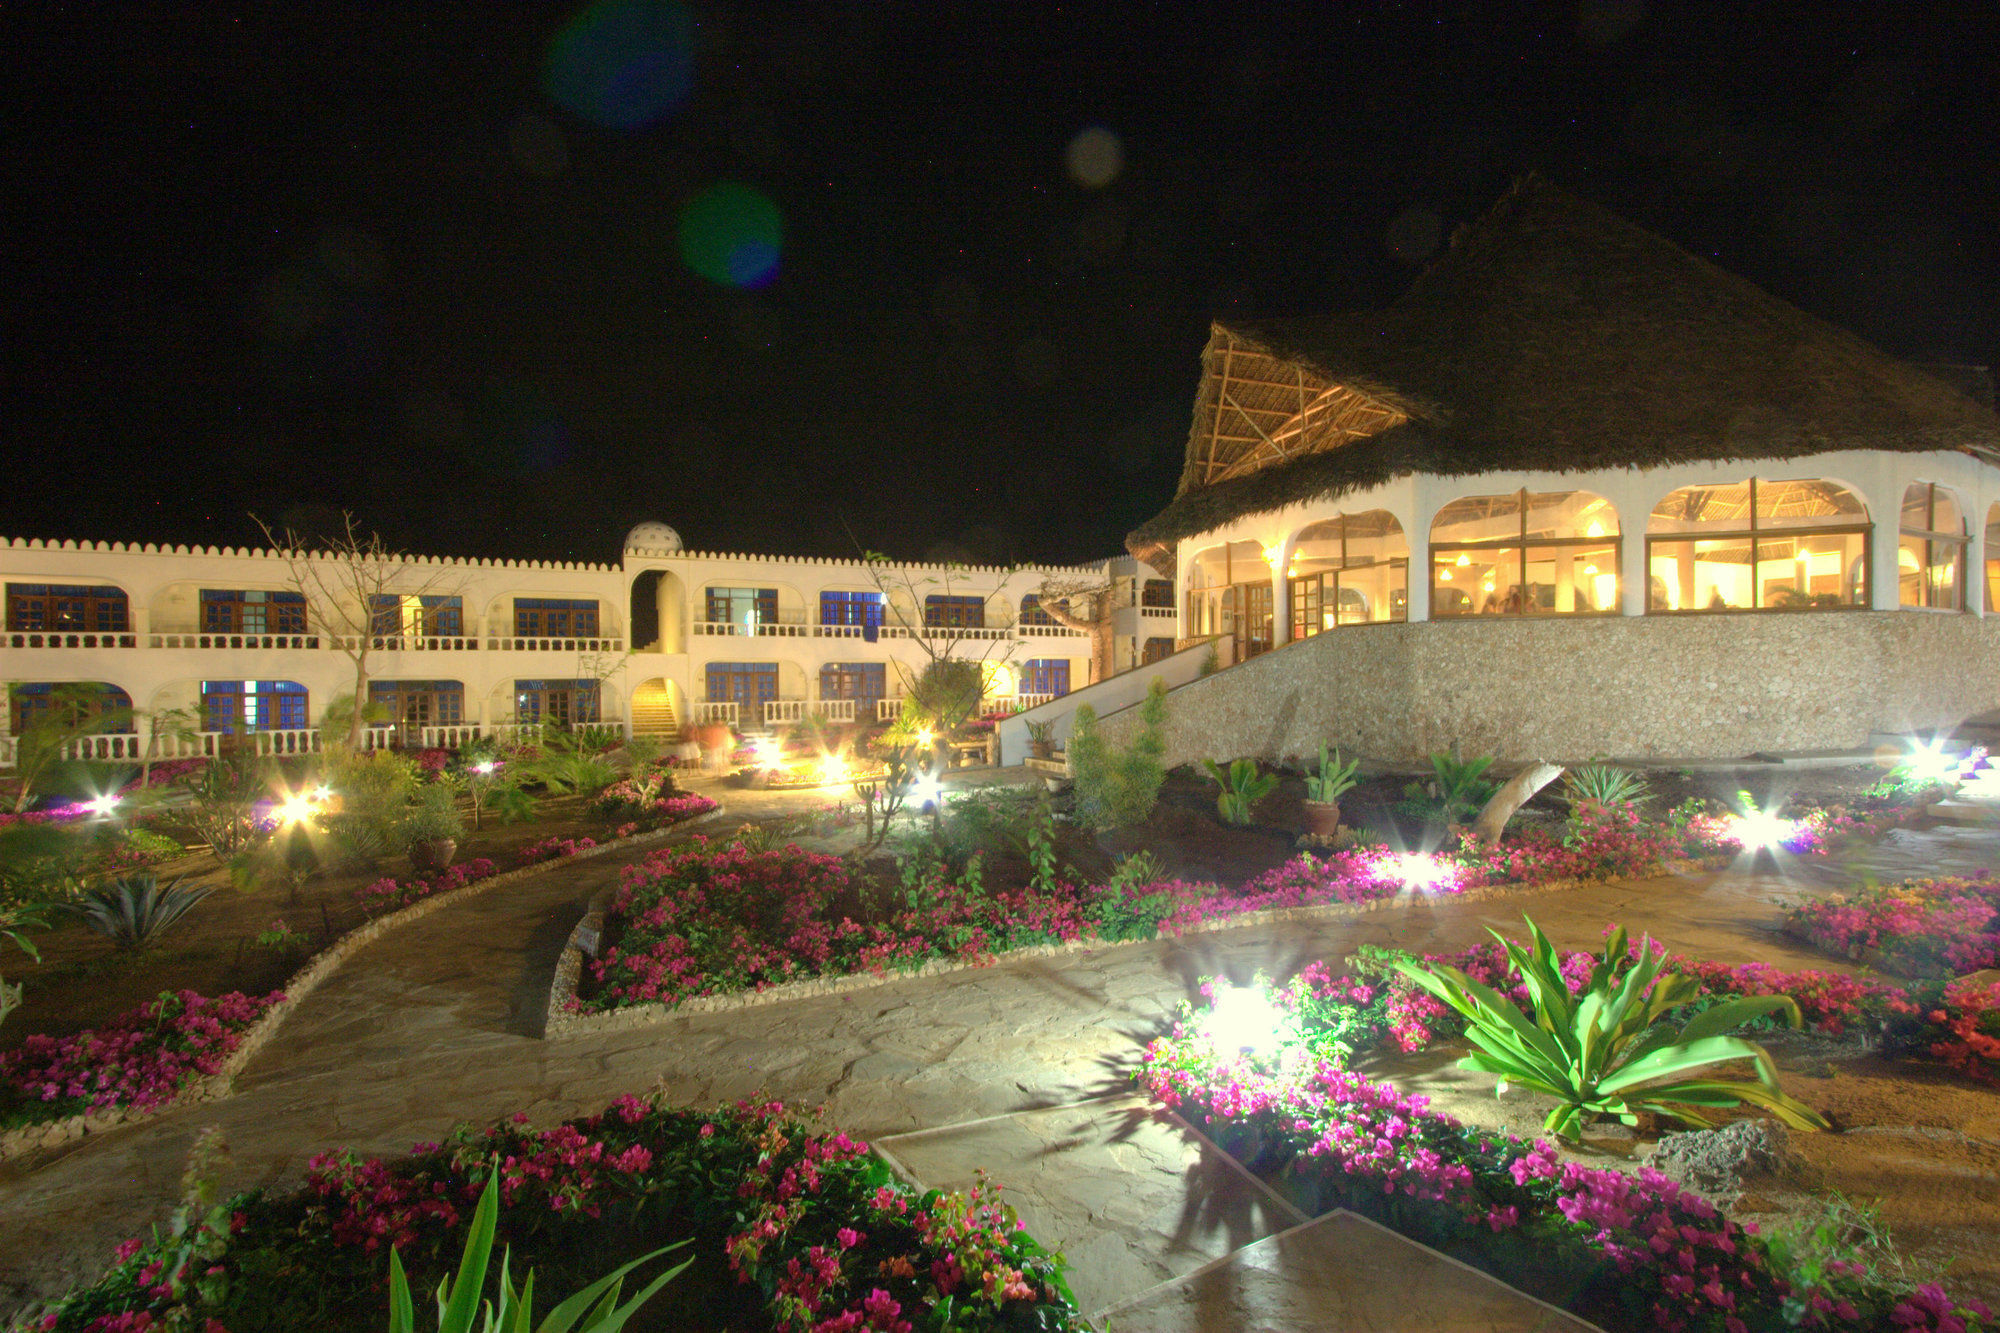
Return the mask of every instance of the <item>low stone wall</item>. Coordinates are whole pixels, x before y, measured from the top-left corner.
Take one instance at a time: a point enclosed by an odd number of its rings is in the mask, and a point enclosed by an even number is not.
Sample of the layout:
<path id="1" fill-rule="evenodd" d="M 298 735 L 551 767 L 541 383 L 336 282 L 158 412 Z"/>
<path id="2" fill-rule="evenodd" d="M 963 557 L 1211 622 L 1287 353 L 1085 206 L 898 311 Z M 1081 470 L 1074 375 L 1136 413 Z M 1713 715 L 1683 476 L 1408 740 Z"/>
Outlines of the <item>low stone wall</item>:
<path id="1" fill-rule="evenodd" d="M 1419 894 L 1413 892 L 1356 904 L 1341 903 L 1258 911 L 1196 925 L 1187 930 L 1149 940 L 1110 941 L 1089 939 L 1020 948 L 973 961 L 935 959 L 913 969 L 812 978 L 757 990 L 691 998 L 676 1005 L 650 1003 L 595 1013 L 572 1011 L 586 951 L 585 944 L 600 938 L 611 891 L 596 895 L 587 914 L 573 931 L 556 969 L 549 994 L 544 1037 L 552 1039 L 660 1025 L 685 1015 L 721 1012 L 872 989 L 913 978 L 943 975 L 1017 960 L 1134 946 L 1170 939 L 1283 922 L 1345 920 L 1370 912 L 1405 906 Z M 1539 883 L 1504 883 L 1440 896 L 1450 902 L 1474 902 L 1624 882 L 1616 878 L 1601 880 L 1557 879 Z M 1712 871 L 1715 866 L 1674 861 L 1655 873 L 1689 874 Z"/>
<path id="2" fill-rule="evenodd" d="M 1171 766 L 1205 757 L 1291 759 L 1315 755 L 1322 741 L 1379 762 L 1408 765 L 1457 743 L 1462 753 L 1571 763 L 1601 755 L 1628 758 L 1729 759 L 1759 752 L 1858 748 L 1874 733 L 1949 726 L 2000 705 L 2000 617 L 1859 611 L 1782 614 L 1468 620 L 1335 629 L 1183 686 L 1168 695 L 1167 761 Z M 1127 744 L 1138 729 L 1135 709 L 1104 718 L 1103 735 Z"/>
<path id="3" fill-rule="evenodd" d="M 678 832 L 721 817 L 726 812 L 720 807 L 695 818 L 628 838 L 610 841 L 565 857 L 497 874 L 450 892 L 426 898 L 354 928 L 315 955 L 281 988 L 286 996 L 262 1015 L 216 1073 L 195 1079 L 180 1089 L 172 1100 L 150 1109 L 123 1108 L 80 1114 L 53 1121 L 23 1126 L 0 1134 L 0 1162 L 36 1150 L 55 1148 L 74 1140 L 153 1117 L 184 1105 L 219 1100 L 231 1094 L 234 1079 L 276 1034 L 288 1014 L 357 950 L 389 932 L 444 908 L 563 865 L 661 841 Z"/>

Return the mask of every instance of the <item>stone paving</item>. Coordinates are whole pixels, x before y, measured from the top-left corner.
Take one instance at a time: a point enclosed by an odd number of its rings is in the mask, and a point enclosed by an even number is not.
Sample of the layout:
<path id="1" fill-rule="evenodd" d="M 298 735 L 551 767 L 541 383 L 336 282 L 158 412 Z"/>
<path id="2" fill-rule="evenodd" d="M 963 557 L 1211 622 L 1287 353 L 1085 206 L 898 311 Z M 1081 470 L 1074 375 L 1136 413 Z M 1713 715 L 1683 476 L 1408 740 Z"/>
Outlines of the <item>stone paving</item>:
<path id="1" fill-rule="evenodd" d="M 545 988 L 568 931 L 596 890 L 615 881 L 623 857 L 578 864 L 439 912 L 373 943 L 310 997 L 238 1080 L 238 1095 L 86 1140 L 63 1153 L 0 1165 L 0 1307 L 50 1294 L 100 1271 L 115 1243 L 161 1219 L 171 1206 L 187 1146 L 210 1123 L 223 1127 L 233 1154 L 225 1189 L 296 1184 L 310 1154 L 337 1146 L 389 1154 L 441 1136 L 459 1121 L 485 1122 L 521 1110 L 539 1125 L 600 1109 L 619 1093 L 659 1086 L 680 1102 L 708 1105 L 761 1091 L 793 1102 L 826 1104 L 832 1123 L 869 1139 L 1077 1103 L 1126 1091 L 1139 1051 L 1207 975 L 1286 974 L 1313 958 L 1337 958 L 1365 941 L 1418 949 L 1458 948 L 1484 937 L 1486 927 L 1517 928 L 1524 907 L 1564 946 L 1594 947 L 1607 921 L 1654 933 L 1681 951 L 1731 962 L 1761 958 L 1795 966 L 1837 966 L 1776 934 L 1772 900 L 1860 879 L 1993 864 L 2000 837 L 1974 829 L 1893 834 L 1852 865 L 1803 862 L 1469 902 L 1423 899 L 1344 922 L 1284 923 L 1010 962 L 843 995 L 679 1018 L 655 1027 L 544 1042 L 537 1037 Z M 1320 1241 L 1293 1237 L 1243 1263 L 1286 1263 Z"/>

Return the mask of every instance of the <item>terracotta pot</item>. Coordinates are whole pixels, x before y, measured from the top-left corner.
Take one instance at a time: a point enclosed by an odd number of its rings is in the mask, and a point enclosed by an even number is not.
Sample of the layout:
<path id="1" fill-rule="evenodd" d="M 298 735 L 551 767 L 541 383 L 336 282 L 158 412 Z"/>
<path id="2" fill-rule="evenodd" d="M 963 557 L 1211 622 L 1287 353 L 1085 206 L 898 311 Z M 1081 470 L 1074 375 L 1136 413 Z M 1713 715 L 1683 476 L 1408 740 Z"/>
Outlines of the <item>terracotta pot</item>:
<path id="1" fill-rule="evenodd" d="M 1052 741 L 1031 741 L 1029 749 L 1032 757 L 1042 760 L 1049 760 L 1053 758 L 1054 747 Z"/>
<path id="2" fill-rule="evenodd" d="M 1337 833 L 1340 827 L 1340 806 L 1338 801 L 1324 802 L 1307 800 L 1302 803 L 1305 833 L 1316 836 L 1331 836 Z"/>
<path id="3" fill-rule="evenodd" d="M 412 867 L 419 871 L 447 869 L 454 860 L 458 844 L 455 839 L 439 839 L 430 841 L 413 843 L 408 851 Z"/>

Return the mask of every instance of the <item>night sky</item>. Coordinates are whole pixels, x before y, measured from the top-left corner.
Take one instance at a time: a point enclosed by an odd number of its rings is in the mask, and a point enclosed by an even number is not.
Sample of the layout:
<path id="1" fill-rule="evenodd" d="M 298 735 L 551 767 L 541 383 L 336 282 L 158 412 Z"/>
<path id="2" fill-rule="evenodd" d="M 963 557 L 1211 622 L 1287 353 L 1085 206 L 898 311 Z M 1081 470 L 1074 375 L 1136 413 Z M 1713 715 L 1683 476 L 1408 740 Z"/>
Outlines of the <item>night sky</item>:
<path id="1" fill-rule="evenodd" d="M 258 539 L 249 511 L 311 530 L 344 507 L 399 545 L 437 553 L 613 561 L 631 523 L 658 517 L 700 549 L 1068 562 L 1109 555 L 1174 492 L 1209 316 L 1327 312 L 1388 302 L 1450 233 L 1532 168 L 1903 357 L 1983 364 L 2000 358 L 2000 198 L 1994 21 L 1977 5 L 1567 4 L 1033 5 L 984 0 L 789 4 L 272 3 L 0 3 L 1 433 L 7 456 L 0 535 L 242 544 Z"/>

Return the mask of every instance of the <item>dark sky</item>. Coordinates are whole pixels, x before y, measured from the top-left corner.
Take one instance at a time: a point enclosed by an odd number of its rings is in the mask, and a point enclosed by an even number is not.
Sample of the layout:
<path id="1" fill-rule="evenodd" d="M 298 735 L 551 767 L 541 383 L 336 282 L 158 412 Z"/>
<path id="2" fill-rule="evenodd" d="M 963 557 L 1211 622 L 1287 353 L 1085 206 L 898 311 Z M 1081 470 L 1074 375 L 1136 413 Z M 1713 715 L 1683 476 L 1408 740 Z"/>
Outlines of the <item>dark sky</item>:
<path id="1" fill-rule="evenodd" d="M 255 538 L 247 511 L 310 525 L 343 506 L 399 544 L 444 553 L 610 560 L 631 523 L 660 517 L 698 548 L 841 555 L 861 544 L 898 555 L 1066 561 L 1108 555 L 1173 493 L 1209 315 L 1306 313 L 1388 302 L 1448 233 L 1531 168 L 1905 357 L 1990 363 L 2000 355 L 2000 213 L 1994 24 L 1979 5 L 1563 4 L 1014 5 L 997 0 L 675 4 L 81 3 L 0 0 L 0 435 L 7 452 L 0 535 L 241 543 Z M 1095 126 L 1116 136 L 1117 175 L 1080 182 L 1067 164 L 1072 139 Z M 768 200 L 783 228 L 773 250 L 744 198 Z"/>

